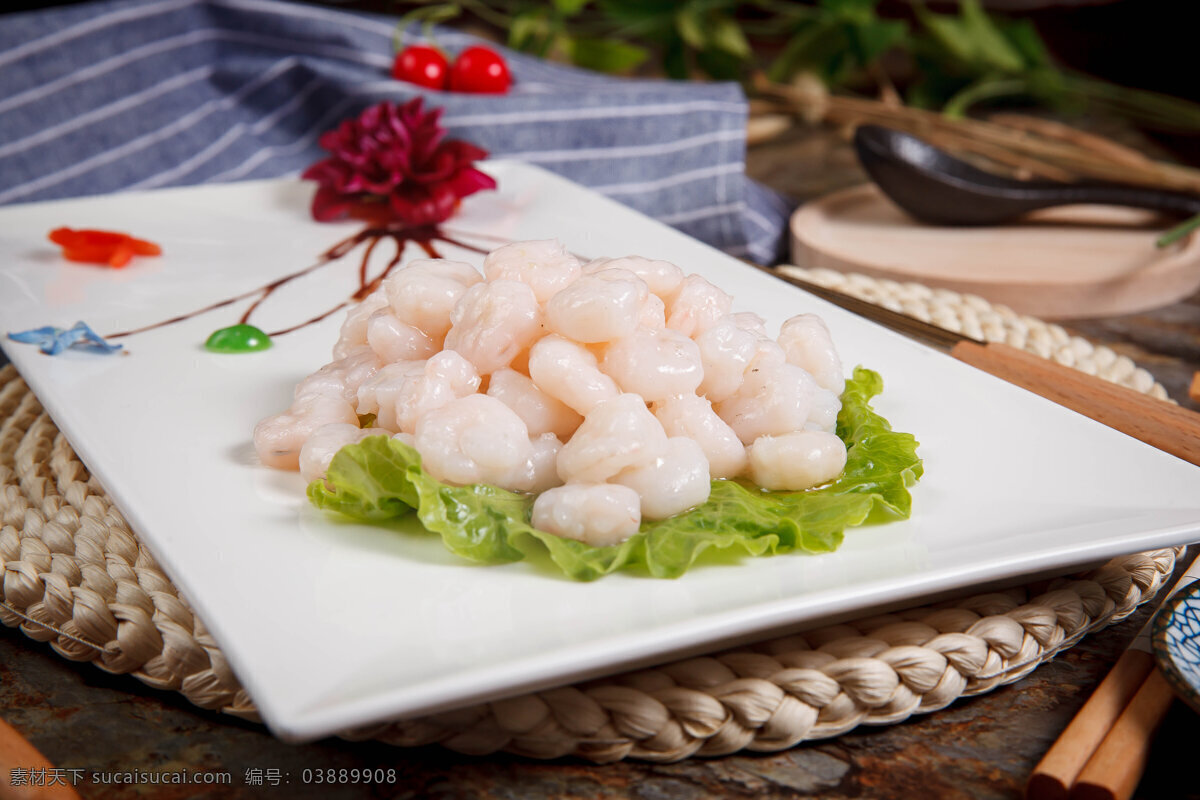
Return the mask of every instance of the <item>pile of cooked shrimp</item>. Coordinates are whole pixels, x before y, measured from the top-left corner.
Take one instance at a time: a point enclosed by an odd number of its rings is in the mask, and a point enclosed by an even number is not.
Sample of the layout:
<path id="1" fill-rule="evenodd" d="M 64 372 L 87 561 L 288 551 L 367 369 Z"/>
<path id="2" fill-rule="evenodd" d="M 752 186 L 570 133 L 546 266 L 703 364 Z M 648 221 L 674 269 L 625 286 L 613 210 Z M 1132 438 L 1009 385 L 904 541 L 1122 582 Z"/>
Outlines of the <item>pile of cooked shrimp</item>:
<path id="1" fill-rule="evenodd" d="M 713 479 L 744 478 L 767 490 L 800 490 L 826 483 L 843 472 L 846 446 L 834 433 L 844 382 L 842 365 L 823 320 L 808 313 L 790 318 L 773 340 L 758 314 L 731 311 L 732 297 L 702 277 L 664 261 L 631 256 L 580 261 L 555 240 L 516 242 L 488 253 L 481 272 L 468 264 L 440 259 L 414 261 L 390 275 L 377 290 L 348 312 L 330 363 L 298 384 L 291 408 L 259 423 L 254 433 L 255 448 L 265 465 L 299 470 L 308 481 L 322 479 L 338 449 L 372 435 L 388 435 L 416 449 L 428 474 L 452 485 L 487 484 L 536 495 L 530 523 L 545 531 L 600 547 L 619 543 L 638 531 L 642 519 L 664 519 L 706 502 Z"/>

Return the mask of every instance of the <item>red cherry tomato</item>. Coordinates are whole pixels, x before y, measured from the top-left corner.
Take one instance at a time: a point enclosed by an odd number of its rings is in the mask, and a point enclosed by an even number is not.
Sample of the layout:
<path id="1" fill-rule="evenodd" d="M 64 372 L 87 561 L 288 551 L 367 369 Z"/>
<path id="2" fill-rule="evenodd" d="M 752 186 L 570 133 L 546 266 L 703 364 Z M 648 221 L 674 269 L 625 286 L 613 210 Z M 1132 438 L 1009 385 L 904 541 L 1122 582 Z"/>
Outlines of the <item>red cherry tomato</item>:
<path id="1" fill-rule="evenodd" d="M 391 75 L 396 79 L 433 89 L 445 90 L 449 64 L 442 52 L 434 47 L 426 45 L 410 45 L 396 55 Z"/>
<path id="2" fill-rule="evenodd" d="M 507 92 L 512 82 L 508 67 L 502 56 L 487 47 L 473 46 L 461 51 L 450 70 L 449 89 L 456 92 L 501 94 Z"/>

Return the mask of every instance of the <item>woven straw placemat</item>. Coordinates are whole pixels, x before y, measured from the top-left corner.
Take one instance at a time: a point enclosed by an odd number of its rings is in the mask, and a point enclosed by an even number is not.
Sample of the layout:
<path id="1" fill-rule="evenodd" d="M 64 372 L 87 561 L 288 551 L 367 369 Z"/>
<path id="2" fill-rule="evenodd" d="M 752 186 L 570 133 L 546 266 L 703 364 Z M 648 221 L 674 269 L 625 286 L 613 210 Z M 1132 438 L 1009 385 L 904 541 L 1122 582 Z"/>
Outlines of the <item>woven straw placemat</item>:
<path id="1" fill-rule="evenodd" d="M 889 725 L 1016 680 L 1093 630 L 1124 618 L 1155 595 L 1174 568 L 1177 550 L 1162 550 L 1118 558 L 1085 573 L 812 630 L 708 656 L 422 718 L 345 732 L 347 738 L 376 738 L 402 747 L 436 743 L 469 755 L 505 751 L 540 759 L 572 755 L 600 763 L 627 758 L 672 762 L 690 756 L 787 749 L 802 741 L 841 735 L 860 724 Z M 74 661 L 89 661 L 109 672 L 130 674 L 158 689 L 180 692 L 196 705 L 253 720 L 258 714 L 216 644 L 10 364 L 0 372 L 0 620 Z M 799 270 L 800 276 L 983 339 L 1000 340 L 1163 398 L 1166 391 L 1126 358 L 1046 324 L 968 296 L 838 273 Z"/>

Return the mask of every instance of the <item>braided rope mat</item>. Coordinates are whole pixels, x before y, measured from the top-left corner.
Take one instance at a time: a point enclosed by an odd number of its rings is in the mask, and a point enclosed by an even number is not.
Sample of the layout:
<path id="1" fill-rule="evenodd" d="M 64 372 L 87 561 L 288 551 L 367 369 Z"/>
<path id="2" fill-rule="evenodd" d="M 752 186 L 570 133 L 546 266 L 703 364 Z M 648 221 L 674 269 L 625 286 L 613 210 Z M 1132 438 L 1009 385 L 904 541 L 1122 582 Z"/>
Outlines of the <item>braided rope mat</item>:
<path id="1" fill-rule="evenodd" d="M 412 720 L 344 732 L 349 739 L 373 738 L 404 747 L 437 743 L 459 752 L 478 755 L 504 751 L 539 759 L 575 755 L 602 764 L 628 757 L 656 761 L 790 748 L 802 741 L 837 736 L 862 724 L 889 725 L 1016 680 L 1092 631 L 1124 618 L 1155 595 L 1173 571 L 1177 550 L 1160 550 L 1115 559 L 1090 572 L 808 631 L 717 654 Z M 0 620 L 74 661 L 90 661 L 105 671 L 130 674 L 156 689 L 177 691 L 201 707 L 257 721 L 257 712 L 211 636 L 157 565 L 10 364 L 0 372 Z M 1047 324 L 955 293 L 824 271 L 788 268 L 808 279 L 984 339 L 1001 340 L 1163 398 L 1166 391 L 1129 360 Z"/>

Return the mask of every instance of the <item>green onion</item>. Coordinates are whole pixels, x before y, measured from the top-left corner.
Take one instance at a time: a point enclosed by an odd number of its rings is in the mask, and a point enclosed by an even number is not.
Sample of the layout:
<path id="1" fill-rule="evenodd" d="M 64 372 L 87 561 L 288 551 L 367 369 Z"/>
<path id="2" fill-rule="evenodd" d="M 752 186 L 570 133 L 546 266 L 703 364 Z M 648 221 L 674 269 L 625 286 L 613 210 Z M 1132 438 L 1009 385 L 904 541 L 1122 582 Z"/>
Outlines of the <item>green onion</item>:
<path id="1" fill-rule="evenodd" d="M 1181 239 L 1200 227 L 1200 214 L 1199 214 L 1188 219 L 1165 233 L 1156 240 L 1156 246 L 1160 248 L 1166 247 Z"/>

